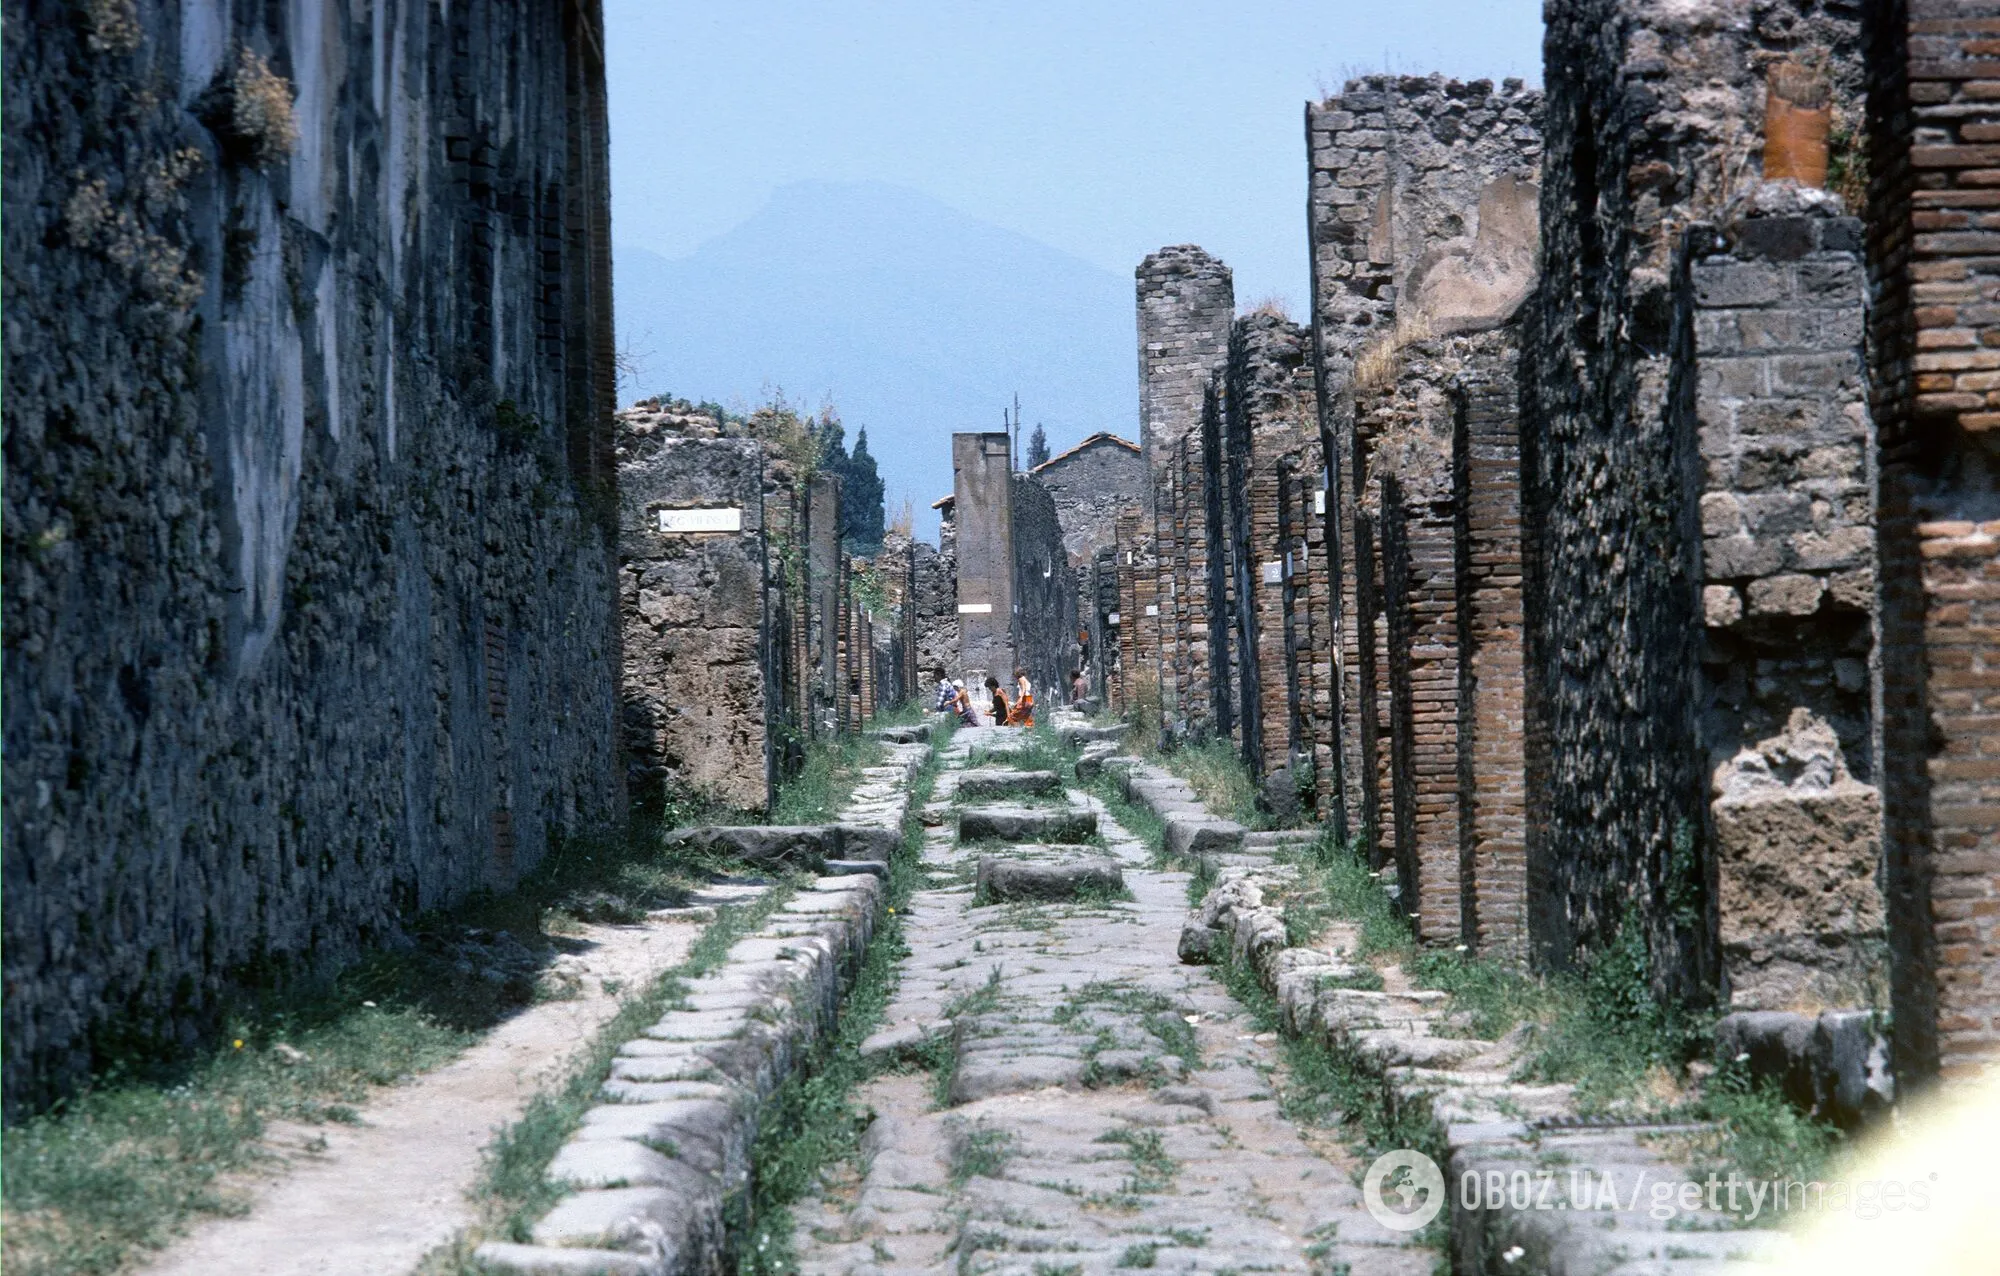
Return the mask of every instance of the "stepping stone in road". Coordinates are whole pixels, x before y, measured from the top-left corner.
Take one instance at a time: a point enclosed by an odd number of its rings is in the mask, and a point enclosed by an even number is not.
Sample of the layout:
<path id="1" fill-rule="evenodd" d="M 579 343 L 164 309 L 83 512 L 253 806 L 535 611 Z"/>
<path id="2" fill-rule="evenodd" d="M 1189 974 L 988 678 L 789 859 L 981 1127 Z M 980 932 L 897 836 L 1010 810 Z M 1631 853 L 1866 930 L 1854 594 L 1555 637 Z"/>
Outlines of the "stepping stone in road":
<path id="1" fill-rule="evenodd" d="M 969 769 L 959 776 L 956 792 L 961 798 L 972 799 L 1002 798 L 1027 795 L 1046 796 L 1062 795 L 1063 789 L 1061 778 L 1052 770 Z"/>
<path id="2" fill-rule="evenodd" d="M 1125 885 L 1119 863 L 1111 858 L 1099 857 L 1061 861 L 1037 861 L 982 855 L 978 862 L 975 893 L 977 899 L 994 903 L 1014 900 L 1055 901 L 1123 894 Z"/>
<path id="3" fill-rule="evenodd" d="M 1084 842 L 1097 833 L 1097 817 L 1094 811 L 1062 808 L 1056 809 L 993 806 L 966 809 L 959 813 L 958 834 L 960 842 L 987 840 L 1069 842 Z"/>

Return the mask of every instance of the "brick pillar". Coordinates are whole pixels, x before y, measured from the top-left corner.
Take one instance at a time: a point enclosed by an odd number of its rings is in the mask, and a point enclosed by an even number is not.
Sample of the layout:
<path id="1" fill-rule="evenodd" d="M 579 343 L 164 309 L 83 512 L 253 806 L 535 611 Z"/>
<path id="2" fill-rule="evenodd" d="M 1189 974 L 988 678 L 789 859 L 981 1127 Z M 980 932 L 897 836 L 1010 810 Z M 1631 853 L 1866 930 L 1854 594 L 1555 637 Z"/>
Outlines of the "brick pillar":
<path id="1" fill-rule="evenodd" d="M 2000 646 L 2000 338 L 1991 300 L 2000 274 L 2000 77 L 1994 77 L 1991 45 L 2000 26 L 2000 4 L 1967 0 L 1909 0 L 1867 9 L 1870 142 L 1869 262 L 1875 303 L 1870 313 L 1873 404 L 1879 433 L 1881 507 L 1878 528 L 1883 734 L 1882 788 L 1896 1068 L 1900 1085 L 1972 1075 L 2000 1058 Z"/>
<path id="2" fill-rule="evenodd" d="M 1212 375 L 1204 389 L 1202 420 L 1196 435 L 1199 451 L 1190 462 L 1203 476 L 1199 517 L 1202 524 L 1205 641 L 1210 706 L 1208 712 L 1213 731 L 1220 737 L 1235 738 L 1237 721 L 1232 554 L 1233 515 L 1229 484 L 1223 459 L 1225 423 L 1222 405 L 1222 378 Z"/>
<path id="3" fill-rule="evenodd" d="M 1518 398 L 1511 339 L 1500 357 L 1478 362 L 1461 379 L 1455 399 L 1454 469 L 1460 669 L 1458 701 L 1460 834 L 1461 940 L 1483 951 L 1512 956 L 1526 951 L 1526 876 L 1522 598 Z"/>
<path id="4" fill-rule="evenodd" d="M 1141 447 L 1153 480 L 1144 501 L 1150 510 L 1176 443 L 1195 428 L 1201 412 L 1203 389 L 1211 375 L 1223 366 L 1235 308 L 1232 275 L 1228 267 L 1193 244 L 1165 247 L 1146 257 L 1135 271 L 1141 418 Z"/>

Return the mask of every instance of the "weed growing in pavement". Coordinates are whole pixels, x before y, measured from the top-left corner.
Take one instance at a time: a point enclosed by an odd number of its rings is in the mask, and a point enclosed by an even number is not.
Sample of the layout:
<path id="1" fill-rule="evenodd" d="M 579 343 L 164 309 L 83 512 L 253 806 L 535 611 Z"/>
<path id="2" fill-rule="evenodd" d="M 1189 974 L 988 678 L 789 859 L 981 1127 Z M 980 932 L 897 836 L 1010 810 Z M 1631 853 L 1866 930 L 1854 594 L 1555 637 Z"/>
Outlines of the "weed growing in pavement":
<path id="1" fill-rule="evenodd" d="M 1122 1145 L 1134 1169 L 1133 1176 L 1124 1182 L 1121 1190 L 1130 1195 L 1156 1194 L 1170 1189 L 1180 1164 L 1165 1151 L 1162 1134 L 1156 1130 L 1138 1130 L 1124 1128 L 1106 1132 L 1095 1139 L 1096 1143 Z"/>
<path id="2" fill-rule="evenodd" d="M 1116 1268 L 1149 1269 L 1155 1266 L 1158 1251 L 1161 1247 L 1158 1242 L 1129 1245 L 1121 1254 L 1115 1264 Z"/>
<path id="3" fill-rule="evenodd" d="M 4 1142 L 5 1218 L 3 1267 L 11 1274 L 117 1273 L 146 1251 L 165 1244 L 190 1216 L 240 1214 L 246 1203 L 223 1186 L 223 1175 L 253 1166 L 268 1156 L 259 1141 L 269 1120 L 350 1121 L 370 1090 L 444 1063 L 468 1043 L 470 1034 L 444 1026 L 408 1005 L 351 1005 L 347 1011 L 236 1026 L 224 1053 L 186 1069 L 177 1082 L 107 1079 L 61 1108 L 6 1130 Z"/>
<path id="4" fill-rule="evenodd" d="M 788 883 L 775 886 L 752 904 L 722 909 L 681 963 L 653 981 L 648 988 L 627 1000 L 575 1059 L 563 1083 L 534 1097 L 520 1118 L 500 1133 L 488 1149 L 486 1166 L 478 1192 L 493 1233 L 526 1242 L 531 1224 L 565 1193 L 546 1179 L 546 1166 L 580 1122 L 583 1112 L 595 1104 L 618 1048 L 667 1011 L 683 1004 L 687 982 L 719 966 L 737 940 L 757 928 L 794 893 Z"/>
<path id="5" fill-rule="evenodd" d="M 1234 744 L 1228 738 L 1210 738 L 1202 741 L 1185 743 L 1160 755 L 1160 764 L 1188 781 L 1211 814 L 1236 821 L 1253 830 L 1275 828 L 1276 824 L 1262 802 L 1260 788 Z"/>
<path id="6" fill-rule="evenodd" d="M 959 1188 L 972 1177 L 997 1177 L 1013 1153 L 1013 1137 L 1007 1130 L 981 1124 L 966 1130 L 952 1140 L 950 1173 L 952 1185 Z"/>

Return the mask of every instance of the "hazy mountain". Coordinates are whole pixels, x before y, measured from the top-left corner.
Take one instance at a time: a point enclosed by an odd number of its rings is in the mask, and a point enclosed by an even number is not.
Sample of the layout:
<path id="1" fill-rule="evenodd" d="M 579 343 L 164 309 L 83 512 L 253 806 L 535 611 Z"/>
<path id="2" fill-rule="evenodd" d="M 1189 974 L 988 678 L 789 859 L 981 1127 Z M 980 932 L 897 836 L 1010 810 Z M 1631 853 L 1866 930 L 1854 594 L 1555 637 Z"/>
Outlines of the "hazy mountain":
<path id="1" fill-rule="evenodd" d="M 1133 282 L 1029 238 L 980 221 L 915 191 L 879 183 L 802 183 L 779 188 L 762 211 L 683 258 L 670 260 L 627 244 L 616 249 L 614 290 L 619 344 L 637 356 L 637 383 L 620 390 L 624 401 L 658 392 L 751 407 L 775 386 L 810 409 L 831 398 L 852 436 L 864 425 L 885 479 L 891 517 L 906 496 L 916 504 L 921 532 L 936 527 L 928 503 L 951 490 L 949 435 L 956 430 L 1001 428 L 1003 408 L 1019 391 L 1025 434 L 1041 421 L 1056 452 L 1103 428 L 1136 438 L 1137 408 Z"/>

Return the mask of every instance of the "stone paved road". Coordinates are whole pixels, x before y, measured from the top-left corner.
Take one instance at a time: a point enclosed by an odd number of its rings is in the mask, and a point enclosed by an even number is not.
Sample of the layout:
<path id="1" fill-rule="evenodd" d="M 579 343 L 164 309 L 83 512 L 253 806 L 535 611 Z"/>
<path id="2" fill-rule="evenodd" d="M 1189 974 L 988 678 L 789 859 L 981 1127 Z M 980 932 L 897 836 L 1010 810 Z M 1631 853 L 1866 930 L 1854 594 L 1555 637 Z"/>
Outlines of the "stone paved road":
<path id="1" fill-rule="evenodd" d="M 1148 848 L 1114 823 L 1088 794 L 1030 800 L 1026 809 L 1092 811 L 1131 898 L 975 904 L 973 882 L 981 854 L 1055 862 L 1108 854 L 1104 848 L 958 841 L 957 813 L 1009 800 L 954 801 L 969 750 L 1008 746 L 1019 732 L 960 730 L 944 756 L 923 856 L 930 883 L 908 903 L 901 984 L 871 1049 L 888 1050 L 928 1032 L 951 1034 L 948 1104 L 939 1106 L 935 1074 L 910 1069 L 877 1077 L 856 1098 L 877 1115 L 864 1140 L 870 1160 L 864 1177 L 795 1210 L 802 1273 L 938 1272 L 1081 1276 L 1115 1270 L 1338 1272 L 1378 1276 L 1429 1273 L 1436 1255 L 1375 1224 L 1361 1206 L 1352 1159 L 1335 1142 L 1287 1123 L 1271 1091 L 1276 1041 L 1258 1037 L 1242 1009 L 1205 969 L 1180 965 L 1175 947 L 1187 909 L 1187 874 L 1154 869 Z"/>

